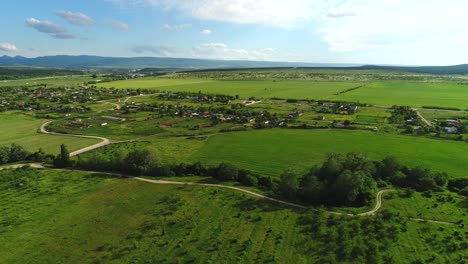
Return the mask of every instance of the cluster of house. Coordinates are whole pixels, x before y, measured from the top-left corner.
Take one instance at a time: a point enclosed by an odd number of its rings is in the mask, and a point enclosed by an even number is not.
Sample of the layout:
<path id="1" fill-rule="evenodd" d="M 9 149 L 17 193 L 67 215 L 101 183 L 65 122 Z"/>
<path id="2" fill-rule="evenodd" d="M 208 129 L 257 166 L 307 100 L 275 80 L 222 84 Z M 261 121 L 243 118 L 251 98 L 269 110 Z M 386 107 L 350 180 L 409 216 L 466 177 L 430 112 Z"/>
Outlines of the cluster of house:
<path id="1" fill-rule="evenodd" d="M 446 133 L 453 134 L 459 133 L 460 129 L 465 125 L 463 123 L 457 120 L 450 120 L 452 119 L 444 120 L 440 120 L 434 119 L 433 122 L 439 124 Z"/>
<path id="2" fill-rule="evenodd" d="M 319 106 L 318 112 L 323 113 L 329 113 L 342 114 L 349 115 L 353 114 L 357 112 L 359 107 L 355 104 L 341 103 L 327 102 L 319 101 L 317 105 Z"/>
<path id="3" fill-rule="evenodd" d="M 28 111 L 37 110 L 43 110 L 47 109 L 52 111 L 56 110 L 62 112 L 65 110 L 73 110 L 70 112 L 84 112 L 86 109 L 82 107 L 68 107 L 67 104 L 79 104 L 120 97 L 127 95 L 128 91 L 109 89 L 105 89 L 89 88 L 85 86 L 81 86 L 78 88 L 49 88 L 41 86 L 36 87 L 4 88 L 0 88 L 0 109 L 5 110 L 24 110 Z"/>

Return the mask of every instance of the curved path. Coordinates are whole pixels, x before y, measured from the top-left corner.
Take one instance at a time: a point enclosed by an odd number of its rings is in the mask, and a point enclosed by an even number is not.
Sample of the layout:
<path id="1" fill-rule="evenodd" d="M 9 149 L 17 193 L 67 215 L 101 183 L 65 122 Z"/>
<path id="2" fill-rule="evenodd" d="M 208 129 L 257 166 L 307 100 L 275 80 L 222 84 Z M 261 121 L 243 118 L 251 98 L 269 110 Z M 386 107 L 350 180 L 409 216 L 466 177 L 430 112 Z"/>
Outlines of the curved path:
<path id="1" fill-rule="evenodd" d="M 91 146 L 80 149 L 70 153 L 70 157 L 76 156 L 95 149 L 100 148 L 113 143 L 108 139 L 103 137 L 91 136 L 79 135 L 69 134 L 65 134 L 53 132 L 50 132 L 46 130 L 47 125 L 48 125 L 53 121 L 51 121 L 44 123 L 40 128 L 40 132 L 46 134 L 53 135 L 68 136 L 72 137 L 83 138 L 96 139 L 101 140 L 101 142 Z"/>
<path id="2" fill-rule="evenodd" d="M 134 177 L 133 179 L 144 182 L 153 184 L 172 185 L 180 185 L 203 186 L 221 188 L 228 189 L 244 193 L 258 198 L 267 200 L 295 208 L 303 209 L 312 208 L 305 206 L 273 198 L 248 190 L 236 187 L 218 184 L 212 184 L 189 182 L 182 182 L 162 180 L 154 180 L 138 177 Z M 345 213 L 328 210 L 326 211 L 336 215 L 357 216 L 373 216 L 381 209 L 382 203 L 382 196 L 384 193 L 396 191 L 392 189 L 386 189 L 378 192 L 376 196 L 377 199 L 375 207 L 370 211 L 358 214 Z M 28 164 L 17 164 L 0 167 L 0 170 L 7 169 L 13 169 L 28 166 L 37 169 L 47 169 L 40 163 L 32 163 Z M 87 173 L 94 173 L 120 177 L 124 176 L 123 174 L 94 171 L 78 170 L 60 169 L 46 168 L 48 169 L 60 171 L 77 171 Z M 434 220 L 408 217 L 406 218 L 413 221 L 449 225 L 456 225 L 456 223 Z"/>

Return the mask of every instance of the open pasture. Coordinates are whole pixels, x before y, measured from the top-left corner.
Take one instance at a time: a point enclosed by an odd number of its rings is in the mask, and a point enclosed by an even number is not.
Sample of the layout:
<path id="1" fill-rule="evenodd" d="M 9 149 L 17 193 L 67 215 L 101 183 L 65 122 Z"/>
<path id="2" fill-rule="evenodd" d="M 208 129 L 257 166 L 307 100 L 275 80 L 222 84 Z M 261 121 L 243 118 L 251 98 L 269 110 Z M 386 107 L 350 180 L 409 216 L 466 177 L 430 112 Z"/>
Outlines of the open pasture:
<path id="1" fill-rule="evenodd" d="M 293 98 L 297 99 L 338 100 L 390 106 L 395 105 L 407 105 L 417 107 L 427 106 L 448 107 L 464 109 L 468 109 L 468 86 L 455 83 L 406 82 L 400 81 L 374 82 L 370 83 L 346 81 L 275 80 L 251 81 L 238 81 L 199 79 L 180 79 L 146 78 L 140 79 L 102 83 L 101 86 L 109 88 L 132 89 L 142 88 L 163 91 L 175 91 L 198 92 L 220 94 L 238 95 L 242 98 L 254 97 L 259 98 Z M 359 87 L 358 89 L 348 90 Z"/>
<path id="2" fill-rule="evenodd" d="M 9 145 L 13 143 L 21 145 L 30 151 L 37 151 L 40 147 L 47 153 L 55 154 L 59 152 L 61 144 L 66 144 L 70 151 L 71 151 L 95 144 L 100 140 L 81 138 L 76 138 L 68 136 L 62 136 L 41 134 L 37 132 L 39 128 L 47 120 L 37 119 L 29 116 L 14 112 L 0 113 L 0 146 Z"/>
<path id="3" fill-rule="evenodd" d="M 459 108 L 463 110 L 468 109 L 468 85 L 462 85 L 455 83 L 435 83 L 413 82 L 375 82 L 363 87 L 334 97 L 334 99 L 340 100 L 391 106 L 392 105 L 405 105 L 417 107 L 428 106 Z"/>
<path id="4" fill-rule="evenodd" d="M 272 80 L 266 81 L 225 81 L 207 80 L 175 79 L 153 78 L 120 81 L 104 83 L 100 85 L 107 88 L 134 89 L 138 88 L 174 92 L 180 91 L 189 92 L 197 92 L 217 94 L 221 94 L 238 95 L 242 98 L 256 97 L 257 98 L 271 98 L 275 97 L 282 98 L 311 99 L 327 99 L 340 92 L 362 85 L 362 83 L 354 82 L 341 82 L 331 81 L 327 82 L 321 81 L 298 81 L 280 80 L 276 81 Z"/>
<path id="5" fill-rule="evenodd" d="M 55 263 L 64 261 L 68 263 L 132 263 L 149 262 L 153 263 L 232 262 L 250 263 L 255 262 L 295 263 L 326 262 L 331 259 L 348 260 L 364 262 L 368 259 L 382 260 L 389 256 L 397 263 L 428 260 L 427 250 L 431 252 L 437 263 L 453 263 L 462 253 L 461 249 L 452 250 L 452 246 L 464 242 L 466 238 L 443 243 L 444 239 L 463 230 L 456 226 L 443 226 L 427 223 L 384 221 L 377 217 L 361 218 L 344 216 L 339 217 L 326 213 L 303 212 L 262 200 L 231 190 L 208 187 L 190 186 L 159 185 L 140 182 L 132 179 L 111 179 L 103 176 L 77 172 L 42 170 L 0 172 L 0 195 L 2 199 L 0 221 L 0 263 Z M 313 231 L 316 225 L 320 232 Z"/>
<path id="6" fill-rule="evenodd" d="M 323 161 L 327 153 L 332 152 L 346 153 L 351 151 L 365 153 L 372 159 L 379 159 L 389 155 L 393 155 L 399 158 L 402 163 L 412 166 L 422 165 L 435 170 L 447 172 L 450 177 L 466 177 L 468 154 L 468 147 L 467 143 L 445 140 L 437 140 L 411 136 L 405 136 L 385 134 L 362 131 L 336 130 L 295 130 L 274 129 L 266 130 L 218 134 L 208 138 L 204 146 L 189 158 L 193 161 L 201 161 L 214 164 L 224 161 L 231 162 L 241 167 L 250 169 L 260 173 L 277 176 L 284 170 L 290 168 L 302 172 Z"/>

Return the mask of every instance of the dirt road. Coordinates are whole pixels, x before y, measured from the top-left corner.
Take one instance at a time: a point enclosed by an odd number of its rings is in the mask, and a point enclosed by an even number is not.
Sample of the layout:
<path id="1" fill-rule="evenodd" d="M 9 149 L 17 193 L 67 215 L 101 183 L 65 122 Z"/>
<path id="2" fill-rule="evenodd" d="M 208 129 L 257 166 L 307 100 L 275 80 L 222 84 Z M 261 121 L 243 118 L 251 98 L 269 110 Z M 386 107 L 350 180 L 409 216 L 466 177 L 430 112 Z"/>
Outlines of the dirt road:
<path id="1" fill-rule="evenodd" d="M 228 189 L 244 193 L 258 198 L 267 200 L 271 201 L 288 206 L 301 209 L 305 209 L 309 208 L 309 207 L 269 197 L 255 192 L 240 188 L 236 187 L 223 185 L 219 184 L 210 184 L 190 182 L 182 182 L 162 180 L 154 180 L 138 177 L 134 177 L 133 179 L 144 182 L 153 184 L 174 185 L 180 185 L 203 186 L 211 187 Z M 339 212 L 328 210 L 329 213 L 337 215 L 356 216 L 372 216 L 376 214 L 381 208 L 382 204 L 382 195 L 388 192 L 395 191 L 392 189 L 386 189 L 378 192 L 376 198 L 376 204 L 374 208 L 370 211 L 358 214 L 352 214 Z M 17 164 L 8 166 L 0 167 L 0 170 L 7 169 L 18 168 L 28 166 L 38 169 L 46 169 L 43 165 L 39 163 L 34 163 L 30 164 Z M 93 171 L 78 170 L 58 169 L 48 168 L 52 170 L 65 171 L 76 171 L 88 173 L 102 174 L 112 176 L 122 177 L 122 174 Z M 455 223 L 426 219 L 418 218 L 414 218 L 408 217 L 409 220 L 420 222 L 426 222 L 439 224 L 452 225 L 456 225 Z"/>
<path id="2" fill-rule="evenodd" d="M 108 139 L 103 137 L 91 136 L 78 135 L 70 134 L 65 134 L 52 132 L 46 131 L 46 127 L 52 122 L 51 121 L 44 123 L 40 128 L 40 132 L 45 134 L 54 135 L 67 136 L 81 138 L 85 138 L 96 139 L 101 140 L 101 142 L 91 146 L 80 149 L 70 153 L 70 157 L 76 156 L 93 150 L 99 148 L 100 148 L 113 143 Z"/>

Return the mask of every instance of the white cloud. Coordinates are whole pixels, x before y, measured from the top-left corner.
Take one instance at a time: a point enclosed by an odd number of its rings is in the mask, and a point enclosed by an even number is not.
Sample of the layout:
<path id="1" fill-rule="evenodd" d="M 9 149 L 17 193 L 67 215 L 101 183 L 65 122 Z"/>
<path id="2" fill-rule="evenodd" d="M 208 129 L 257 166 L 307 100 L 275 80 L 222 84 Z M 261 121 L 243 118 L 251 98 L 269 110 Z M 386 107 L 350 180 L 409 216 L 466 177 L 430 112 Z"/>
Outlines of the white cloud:
<path id="1" fill-rule="evenodd" d="M 233 60 L 247 60 L 264 61 L 273 60 L 268 54 L 263 51 L 259 50 L 235 49 L 229 48 L 226 44 L 222 43 L 207 43 L 192 48 L 191 53 L 191 57 L 198 58 L 212 59 Z"/>
<path id="2" fill-rule="evenodd" d="M 37 19 L 33 18 L 29 18 L 26 20 L 26 24 L 31 27 L 42 33 L 49 34 L 51 37 L 59 39 L 71 39 L 75 38 L 75 36 L 71 34 L 64 28 L 60 26 L 47 21 L 41 21 Z"/>
<path id="3" fill-rule="evenodd" d="M 161 45 L 159 46 L 146 45 L 142 45 L 140 46 L 136 46 L 130 49 L 132 52 L 140 54 L 154 54 L 158 56 L 165 57 L 170 57 L 177 56 L 178 50 L 177 48 L 170 46 Z"/>
<path id="4" fill-rule="evenodd" d="M 60 17 L 61 17 L 71 24 L 81 26 L 91 26 L 95 24 L 95 21 L 88 16 L 82 13 L 76 12 L 76 13 L 69 11 L 58 11 L 54 13 Z"/>
<path id="5" fill-rule="evenodd" d="M 333 8 L 329 9 L 327 15 L 330 18 L 339 18 L 353 16 L 357 16 L 359 12 L 354 9 L 349 7 L 343 6 L 344 7 Z"/>
<path id="6" fill-rule="evenodd" d="M 109 19 L 108 22 L 112 27 L 113 30 L 118 31 L 128 31 L 129 29 L 129 25 L 123 22 L 112 19 Z"/>
<path id="7" fill-rule="evenodd" d="M 161 29 L 167 31 L 181 31 L 188 28 L 192 27 L 192 25 L 190 24 L 186 24 L 172 25 L 166 24 L 162 26 Z"/>
<path id="8" fill-rule="evenodd" d="M 442 4 L 438 1 L 418 0 L 409 1 L 397 0 L 382 0 L 378 1 L 366 0 L 354 0 L 336 8 L 334 18 L 326 18 L 320 23 L 320 27 L 317 31 L 328 45 L 330 51 L 335 52 L 370 51 L 377 50 L 381 52 L 385 49 L 404 52 L 406 48 L 420 44 L 421 50 L 429 47 L 435 51 L 440 50 L 440 40 L 450 43 L 444 47 L 462 44 L 468 44 L 468 37 L 461 41 L 458 36 L 463 32 L 467 33 L 466 26 L 468 19 L 465 13 L 468 7 L 468 1 L 448 0 Z M 351 13 L 342 11 L 351 10 L 351 2 L 355 9 L 360 11 L 354 16 L 347 17 L 346 20 L 334 19 L 340 14 Z"/>
<path id="9" fill-rule="evenodd" d="M 324 0 L 290 0 L 288 1 L 280 0 L 193 0 L 189 1 L 185 0 L 106 0 L 116 4 L 122 7 L 135 6 L 152 6 L 168 10 L 175 10 L 197 19 L 203 20 L 218 21 L 239 24 L 259 24 L 271 26 L 275 26 L 288 27 L 317 15 L 323 6 L 328 6 L 328 1 Z"/>
<path id="10" fill-rule="evenodd" d="M 17 52 L 18 50 L 18 49 L 14 44 L 8 43 L 0 43 L 0 49 L 1 51 L 10 52 Z"/>
<path id="11" fill-rule="evenodd" d="M 210 29 L 205 29 L 201 31 L 201 34 L 209 35 L 213 33 L 212 32 Z"/>

